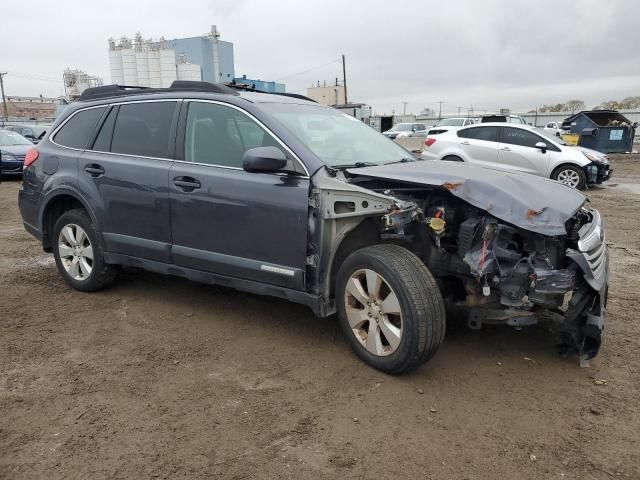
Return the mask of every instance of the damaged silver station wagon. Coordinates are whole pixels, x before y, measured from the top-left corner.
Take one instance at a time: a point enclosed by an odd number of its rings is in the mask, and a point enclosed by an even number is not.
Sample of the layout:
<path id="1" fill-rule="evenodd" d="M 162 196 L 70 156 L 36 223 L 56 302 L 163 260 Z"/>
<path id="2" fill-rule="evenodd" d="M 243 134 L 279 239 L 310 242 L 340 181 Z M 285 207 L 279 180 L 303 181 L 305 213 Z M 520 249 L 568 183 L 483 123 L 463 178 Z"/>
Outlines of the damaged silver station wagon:
<path id="1" fill-rule="evenodd" d="M 542 323 L 554 326 L 560 347 L 587 359 L 597 355 L 602 339 L 608 280 L 608 255 L 601 216 L 578 191 L 550 180 L 453 163 L 418 161 L 401 147 L 354 118 L 295 95 L 247 92 L 199 82 L 176 82 L 168 89 L 135 89 L 113 86 L 89 89 L 64 114 L 41 143 L 26 156 L 20 207 L 26 229 L 41 240 L 45 250 L 53 253 L 62 277 L 77 290 L 93 291 L 112 283 L 120 266 L 130 266 L 287 299 L 307 305 L 320 317 L 336 314 L 356 354 L 371 366 L 392 374 L 412 370 L 433 356 L 443 341 L 447 317 L 463 319 L 472 330 L 490 324 L 522 327 Z"/>

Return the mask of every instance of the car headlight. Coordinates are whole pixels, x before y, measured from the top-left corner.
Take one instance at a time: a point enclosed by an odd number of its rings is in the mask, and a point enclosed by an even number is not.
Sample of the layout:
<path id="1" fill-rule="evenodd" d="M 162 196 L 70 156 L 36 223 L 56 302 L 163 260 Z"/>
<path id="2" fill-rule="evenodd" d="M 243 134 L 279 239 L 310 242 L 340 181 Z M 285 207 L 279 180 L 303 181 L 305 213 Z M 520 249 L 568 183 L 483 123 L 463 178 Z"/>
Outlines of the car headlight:
<path id="1" fill-rule="evenodd" d="M 593 154 L 589 152 L 583 152 L 585 151 L 581 152 L 584 154 L 586 158 L 593 162 L 601 164 L 608 164 L 608 162 L 606 158 L 598 155 Z"/>
<path id="2" fill-rule="evenodd" d="M 14 161 L 18 160 L 16 158 L 13 154 L 6 152 L 2 151 L 0 154 L 3 160 L 10 160 Z"/>

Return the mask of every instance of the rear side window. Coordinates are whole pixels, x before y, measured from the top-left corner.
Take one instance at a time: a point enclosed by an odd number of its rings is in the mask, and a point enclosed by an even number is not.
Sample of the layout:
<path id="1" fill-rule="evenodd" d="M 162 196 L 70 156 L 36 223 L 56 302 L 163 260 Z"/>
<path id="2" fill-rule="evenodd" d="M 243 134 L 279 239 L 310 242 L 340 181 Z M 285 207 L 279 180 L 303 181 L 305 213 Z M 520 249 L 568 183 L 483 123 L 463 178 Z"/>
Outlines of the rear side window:
<path id="1" fill-rule="evenodd" d="M 503 128 L 503 143 L 528 147 L 535 147 L 536 143 L 545 141 L 542 138 L 535 134 L 526 130 L 514 128 Z"/>
<path id="2" fill-rule="evenodd" d="M 163 158 L 169 158 L 169 149 L 171 128 L 176 107 L 176 101 L 169 102 L 146 102 L 121 105 L 115 122 L 111 144 L 111 152 L 140 156 Z"/>
<path id="3" fill-rule="evenodd" d="M 99 120 L 107 107 L 99 107 L 80 111 L 71 117 L 56 134 L 53 139 L 55 143 L 67 147 L 81 149 L 85 149 L 90 141 L 95 128 Z"/>
<path id="4" fill-rule="evenodd" d="M 488 127 L 478 127 L 472 128 L 462 129 L 457 132 L 458 137 L 479 140 L 497 142 L 498 140 L 498 127 L 492 126 Z"/>

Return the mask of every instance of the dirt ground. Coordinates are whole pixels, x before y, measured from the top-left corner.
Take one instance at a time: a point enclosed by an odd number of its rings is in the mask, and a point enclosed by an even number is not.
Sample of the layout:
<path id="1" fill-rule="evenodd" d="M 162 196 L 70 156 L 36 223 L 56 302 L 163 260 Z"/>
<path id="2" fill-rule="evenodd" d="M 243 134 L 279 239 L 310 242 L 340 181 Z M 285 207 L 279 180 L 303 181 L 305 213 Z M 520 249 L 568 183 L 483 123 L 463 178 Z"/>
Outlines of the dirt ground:
<path id="1" fill-rule="evenodd" d="M 412 374 L 396 377 L 381 374 L 357 360 L 339 334 L 336 319 L 316 319 L 307 308 L 277 300 L 142 272 L 125 272 L 113 288 L 90 295 L 71 290 L 58 276 L 52 259 L 22 227 L 16 203 L 19 180 L 0 183 L 0 479 L 288 478 L 557 479 L 640 478 L 640 335 L 638 287 L 640 269 L 640 155 L 614 158 L 614 177 L 607 187 L 590 189 L 588 196 L 604 215 L 611 250 L 612 270 L 606 336 L 601 354 L 583 369 L 575 357 L 563 358 L 555 353 L 554 338 L 542 328 L 521 329 L 491 328 L 475 332 L 463 328 L 450 332 L 436 358 Z"/>

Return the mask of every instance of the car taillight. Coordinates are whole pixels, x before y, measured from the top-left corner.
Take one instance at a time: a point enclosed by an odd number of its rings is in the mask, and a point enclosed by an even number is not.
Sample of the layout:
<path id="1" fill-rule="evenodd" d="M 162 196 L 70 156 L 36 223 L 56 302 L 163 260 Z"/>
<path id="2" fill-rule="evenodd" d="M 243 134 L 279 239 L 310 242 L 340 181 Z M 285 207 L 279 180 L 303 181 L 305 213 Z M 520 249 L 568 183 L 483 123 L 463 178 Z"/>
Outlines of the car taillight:
<path id="1" fill-rule="evenodd" d="M 27 152 L 24 161 L 24 167 L 27 167 L 34 163 L 38 158 L 39 156 L 39 151 L 34 148 L 30 148 Z"/>
<path id="2" fill-rule="evenodd" d="M 436 139 L 434 138 L 427 138 L 424 143 L 425 143 L 426 146 L 429 147 L 435 143 L 436 141 Z"/>

